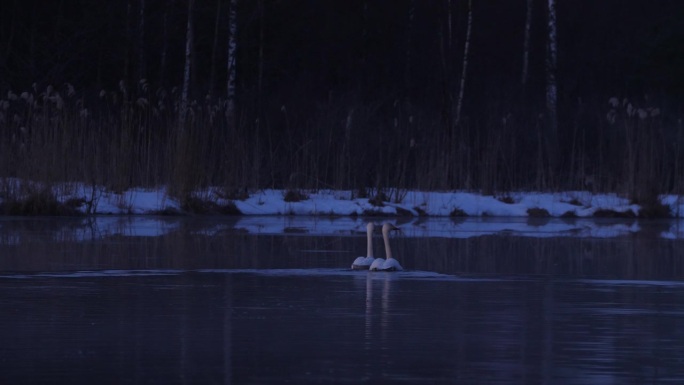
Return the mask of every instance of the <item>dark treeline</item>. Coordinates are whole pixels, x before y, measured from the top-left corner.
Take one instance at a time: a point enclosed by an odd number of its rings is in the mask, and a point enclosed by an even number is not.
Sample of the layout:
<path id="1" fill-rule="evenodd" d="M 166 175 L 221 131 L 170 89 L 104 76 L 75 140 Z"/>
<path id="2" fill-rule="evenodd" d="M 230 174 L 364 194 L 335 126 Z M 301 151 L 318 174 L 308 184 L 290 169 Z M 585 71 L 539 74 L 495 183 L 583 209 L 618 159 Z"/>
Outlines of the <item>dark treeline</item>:
<path id="1" fill-rule="evenodd" d="M 682 191 L 684 72 L 684 8 L 679 0 L 644 1 L 463 0 L 321 1 L 231 0 L 9 1 L 0 4 L 0 176 L 52 183 L 79 181 L 120 189 L 168 185 L 173 193 L 183 195 L 208 185 L 223 186 L 228 195 L 268 187 L 292 189 L 340 188 L 368 193 L 369 189 L 470 189 L 489 194 L 515 190 L 585 189 L 618 192 L 644 204 L 661 193 Z"/>

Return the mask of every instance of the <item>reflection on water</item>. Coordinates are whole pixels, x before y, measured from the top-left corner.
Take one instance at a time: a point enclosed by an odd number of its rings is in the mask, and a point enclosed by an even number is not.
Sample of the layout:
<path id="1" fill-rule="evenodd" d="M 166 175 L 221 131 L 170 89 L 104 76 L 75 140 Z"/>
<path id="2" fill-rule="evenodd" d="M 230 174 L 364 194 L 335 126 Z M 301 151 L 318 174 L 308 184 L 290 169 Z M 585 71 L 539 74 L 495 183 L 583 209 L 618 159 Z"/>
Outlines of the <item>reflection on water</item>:
<path id="1" fill-rule="evenodd" d="M 639 285 L 601 281 L 525 279 L 463 279 L 448 277 L 359 272 L 325 269 L 312 273 L 272 274 L 267 270 L 237 273 L 213 272 L 154 275 L 119 275 L 56 277 L 36 276 L 20 279 L 0 279 L 4 297 L 0 300 L 2 349 L 0 379 L 4 383 L 87 383 L 107 377 L 114 383 L 269 383 L 370 382 L 532 384 L 567 384 L 606 383 L 636 384 L 684 381 L 684 312 L 680 306 L 684 292 L 681 285 Z"/>
<path id="2" fill-rule="evenodd" d="M 98 217 L 71 218 L 58 220 L 52 218 L 0 218 L 1 243 L 11 244 L 20 240 L 21 235 L 27 232 L 39 232 L 56 241 L 75 240 L 90 241 L 117 236 L 154 237 L 181 231 L 194 234 L 213 235 L 234 232 L 262 235 L 352 236 L 364 233 L 367 219 L 356 217 L 259 216 L 200 218 L 139 216 L 102 216 Z M 587 238 L 615 238 L 646 233 L 651 237 L 674 239 L 684 238 L 684 219 L 638 221 L 634 219 L 584 218 L 501 218 L 497 217 L 451 218 L 400 217 L 396 218 L 370 218 L 379 223 L 387 219 L 401 228 L 404 237 L 465 238 L 504 234 L 519 237 L 545 238 L 554 237 Z"/>
<path id="3" fill-rule="evenodd" d="M 338 234 L 304 235 L 300 232 L 256 234 L 237 230 L 229 224 L 220 231 L 221 221 L 174 218 L 159 233 L 149 231 L 157 222 L 138 222 L 140 228 L 84 238 L 82 221 L 36 220 L 0 221 L 0 342 L 0 383 L 145 383 L 215 383 L 232 384 L 364 382 L 405 383 L 570 384 L 605 383 L 634 384 L 684 382 L 684 289 L 681 241 L 660 236 L 671 225 L 639 226 L 640 231 L 617 237 L 544 237 L 516 236 L 508 232 L 466 237 L 398 235 L 391 241 L 406 272 L 388 273 L 349 270 L 349 262 L 365 252 L 365 233 L 351 229 Z M 377 244 L 376 255 L 382 255 L 382 246 Z"/>
<path id="4" fill-rule="evenodd" d="M 0 219 L 0 271 L 28 272 L 96 270 L 145 270 L 248 269 L 335 268 L 348 266 L 356 256 L 365 254 L 365 226 L 362 218 L 319 219 L 310 217 L 308 229 L 304 218 L 298 218 L 296 223 L 304 232 L 249 232 L 237 225 L 242 218 L 221 219 L 104 217 L 93 219 Z M 529 232 L 522 236 L 509 230 L 464 237 L 448 237 L 455 222 L 448 219 L 421 219 L 419 223 L 401 224 L 402 232 L 392 238 L 397 258 L 406 269 L 453 274 L 547 275 L 615 279 L 639 279 L 676 280 L 684 278 L 684 239 L 662 237 L 663 232 L 677 227 L 679 221 L 626 224 L 614 221 L 589 225 L 584 221 L 583 227 L 602 226 L 640 228 L 637 232 L 608 237 L 586 237 L 568 236 L 564 231 L 551 238 L 546 231 L 532 237 Z M 293 223 L 281 218 L 252 218 L 248 221 L 253 224 L 261 219 L 266 227 L 277 221 L 285 228 Z M 497 228 L 516 228 L 520 221 L 509 223 L 496 219 Z M 376 255 L 384 255 L 379 236 L 376 242 Z M 416 228 L 430 229 L 427 236 L 417 236 Z M 473 228 L 482 223 L 478 218 L 465 227 Z M 337 230 L 323 231 L 331 226 Z M 449 230 L 439 231 L 440 225 Z"/>

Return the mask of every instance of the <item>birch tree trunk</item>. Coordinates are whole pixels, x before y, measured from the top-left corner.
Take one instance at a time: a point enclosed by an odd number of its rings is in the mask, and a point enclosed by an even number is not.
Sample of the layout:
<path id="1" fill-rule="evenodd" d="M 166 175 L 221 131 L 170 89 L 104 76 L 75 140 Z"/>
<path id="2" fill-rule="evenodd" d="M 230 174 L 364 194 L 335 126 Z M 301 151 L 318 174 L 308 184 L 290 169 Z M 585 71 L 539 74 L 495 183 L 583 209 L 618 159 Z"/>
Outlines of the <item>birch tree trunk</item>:
<path id="1" fill-rule="evenodd" d="M 529 63 L 530 41 L 532 14 L 533 0 L 527 0 L 526 18 L 524 34 L 523 61 L 521 78 L 521 82 L 524 91 L 527 84 Z"/>
<path id="2" fill-rule="evenodd" d="M 229 34 L 228 47 L 227 70 L 228 75 L 227 84 L 227 108 L 226 113 L 230 127 L 235 128 L 235 107 L 236 85 L 236 73 L 237 27 L 237 0 L 230 0 L 229 19 Z"/>
<path id="3" fill-rule="evenodd" d="M 548 144 L 549 158 L 552 167 L 555 165 L 558 154 L 557 150 L 558 146 L 557 139 L 558 122 L 557 111 L 557 81 L 556 77 L 557 55 L 557 37 L 556 14 L 556 0 L 548 0 L 548 35 L 546 65 L 546 103 L 548 131 Z"/>
<path id="4" fill-rule="evenodd" d="M 194 22 L 193 18 L 194 4 L 194 0 L 188 0 L 188 14 L 186 34 L 185 57 L 185 61 L 183 83 L 179 118 L 179 123 L 182 127 L 185 124 L 187 115 L 188 104 L 190 84 L 190 78 L 192 63 L 193 42 L 194 36 L 193 37 Z"/>
<path id="5" fill-rule="evenodd" d="M 462 108 L 465 84 L 467 72 L 468 60 L 469 49 L 471 37 L 472 25 L 472 0 L 468 0 L 468 13 L 467 26 L 466 37 L 464 46 L 463 61 L 460 83 L 459 91 L 457 101 L 455 121 L 454 122 L 454 126 L 458 126 L 460 122 L 461 118 L 461 112 Z"/>

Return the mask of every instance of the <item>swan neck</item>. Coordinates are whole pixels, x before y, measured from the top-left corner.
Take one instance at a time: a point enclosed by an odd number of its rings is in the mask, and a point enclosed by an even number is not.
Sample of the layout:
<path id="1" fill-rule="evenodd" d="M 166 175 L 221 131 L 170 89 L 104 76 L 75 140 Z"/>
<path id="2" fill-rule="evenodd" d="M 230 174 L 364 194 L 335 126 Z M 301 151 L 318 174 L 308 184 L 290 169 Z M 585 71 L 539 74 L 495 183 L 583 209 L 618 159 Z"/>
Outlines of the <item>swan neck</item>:
<path id="1" fill-rule="evenodd" d="M 388 260 L 392 258 L 392 253 L 390 245 L 389 236 L 389 230 L 385 228 L 383 228 L 383 237 L 386 254 L 386 259 Z"/>
<path id="2" fill-rule="evenodd" d="M 373 257 L 373 249 L 372 240 L 373 230 L 373 226 L 369 224 L 369 226 L 367 226 L 367 252 L 366 256 L 369 257 Z"/>

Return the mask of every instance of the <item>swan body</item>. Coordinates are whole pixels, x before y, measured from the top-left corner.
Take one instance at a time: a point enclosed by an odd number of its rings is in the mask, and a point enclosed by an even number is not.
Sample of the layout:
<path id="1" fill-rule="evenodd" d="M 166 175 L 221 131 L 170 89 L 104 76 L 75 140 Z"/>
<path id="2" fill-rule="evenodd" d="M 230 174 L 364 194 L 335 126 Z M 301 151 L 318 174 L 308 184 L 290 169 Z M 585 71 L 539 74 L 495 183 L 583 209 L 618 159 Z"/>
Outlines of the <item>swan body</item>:
<path id="1" fill-rule="evenodd" d="M 382 268 L 385 262 L 385 259 L 381 258 L 376 258 L 378 259 L 375 259 L 371 265 L 370 264 L 369 270 L 374 271 L 378 271 L 382 270 Z"/>
<path id="2" fill-rule="evenodd" d="M 396 259 L 392 258 L 390 259 L 385 260 L 380 270 L 385 271 L 399 271 L 403 270 L 402 266 L 400 264 Z"/>
<path id="3" fill-rule="evenodd" d="M 389 240 L 389 231 L 394 230 L 398 230 L 398 228 L 393 225 L 389 223 L 385 223 L 382 229 L 384 244 L 385 245 L 386 259 L 378 258 L 371 264 L 370 269 L 372 271 L 399 271 L 403 270 L 403 269 L 399 262 L 394 258 L 393 258 Z"/>
<path id="4" fill-rule="evenodd" d="M 366 225 L 367 231 L 367 253 L 365 258 L 361 256 L 356 258 L 352 264 L 351 268 L 355 270 L 364 270 L 369 269 L 375 260 L 373 252 L 372 239 L 373 232 L 374 228 L 374 223 L 370 222 Z"/>
<path id="5" fill-rule="evenodd" d="M 369 269 L 371 265 L 374 261 L 375 259 L 371 257 L 363 257 L 361 256 L 356 258 L 352 264 L 351 268 L 355 270 L 362 270 Z"/>

